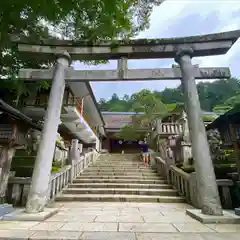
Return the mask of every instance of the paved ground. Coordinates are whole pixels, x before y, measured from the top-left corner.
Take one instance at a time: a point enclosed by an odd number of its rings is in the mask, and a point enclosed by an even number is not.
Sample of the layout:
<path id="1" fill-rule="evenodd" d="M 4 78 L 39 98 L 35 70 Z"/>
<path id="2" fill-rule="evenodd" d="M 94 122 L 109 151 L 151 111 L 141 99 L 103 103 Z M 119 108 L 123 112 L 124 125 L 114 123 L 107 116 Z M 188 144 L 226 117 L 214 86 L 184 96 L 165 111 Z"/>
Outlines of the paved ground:
<path id="1" fill-rule="evenodd" d="M 175 204 L 131 203 L 75 203 L 54 204 L 60 208 L 59 213 L 46 220 L 45 222 L 8 222 L 0 221 L 0 239 L 36 239 L 40 240 L 49 239 L 66 239 L 70 240 L 74 239 L 97 240 L 149 240 L 172 239 L 176 240 L 181 239 L 192 240 L 213 240 L 211 239 L 221 240 L 231 238 L 231 240 L 240 239 L 240 225 L 212 224 L 203 225 L 185 214 L 185 208 L 192 208 L 188 205 L 179 203 Z"/>

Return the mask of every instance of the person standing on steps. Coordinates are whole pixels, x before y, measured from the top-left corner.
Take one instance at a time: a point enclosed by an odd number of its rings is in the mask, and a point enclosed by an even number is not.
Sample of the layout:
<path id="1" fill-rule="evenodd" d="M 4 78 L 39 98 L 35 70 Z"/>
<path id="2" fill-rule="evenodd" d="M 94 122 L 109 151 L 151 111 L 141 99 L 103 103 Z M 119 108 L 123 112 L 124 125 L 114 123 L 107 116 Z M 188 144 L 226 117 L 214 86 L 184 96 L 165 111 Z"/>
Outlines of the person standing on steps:
<path id="1" fill-rule="evenodd" d="M 142 147 L 142 157 L 144 165 L 144 166 L 148 166 L 150 163 L 150 154 L 148 150 L 148 145 L 145 143 Z"/>

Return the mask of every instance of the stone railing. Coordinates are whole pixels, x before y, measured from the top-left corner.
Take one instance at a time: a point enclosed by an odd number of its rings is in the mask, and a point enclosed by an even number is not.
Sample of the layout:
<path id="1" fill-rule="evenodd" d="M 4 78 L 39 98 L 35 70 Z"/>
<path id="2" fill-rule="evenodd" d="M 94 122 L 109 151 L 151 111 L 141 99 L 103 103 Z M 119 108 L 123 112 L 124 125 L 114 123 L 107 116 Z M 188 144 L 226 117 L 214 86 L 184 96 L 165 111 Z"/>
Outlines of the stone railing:
<path id="1" fill-rule="evenodd" d="M 71 179 L 71 173 L 73 166 L 69 165 L 65 168 L 65 169 L 59 172 L 55 173 L 51 175 L 51 179 L 49 183 L 49 200 L 54 200 L 56 196 L 62 189 L 66 187 Z M 79 162 L 82 162 L 83 160 L 84 159 L 80 159 Z"/>
<path id="2" fill-rule="evenodd" d="M 196 174 L 195 172 L 191 173 L 190 174 L 185 172 L 181 169 L 177 167 L 172 165 L 167 166 L 169 165 L 161 158 L 156 156 L 155 160 L 154 167 L 158 172 L 160 175 L 164 177 L 166 181 L 170 184 L 178 191 L 179 195 L 183 196 L 189 204 L 190 204 L 197 208 L 200 208 L 201 206 L 199 199 L 199 197 L 196 178 Z M 217 184 L 220 190 L 220 194 L 223 208 L 226 209 L 231 209 L 232 207 L 232 202 L 230 192 L 230 187 L 233 186 L 233 182 L 231 180 L 227 179 L 218 179 Z"/>
<path id="3" fill-rule="evenodd" d="M 187 173 L 175 166 L 170 166 L 169 176 L 170 182 L 178 191 L 179 195 L 185 197 L 186 201 L 196 206 L 198 204 L 193 197 L 194 197 L 192 193 L 193 188 L 192 188 L 190 180 L 190 174 Z"/>
<path id="4" fill-rule="evenodd" d="M 183 131 L 183 129 L 182 124 L 178 123 L 162 123 L 157 126 L 157 134 L 174 135 L 178 135 L 182 133 Z"/>
<path id="5" fill-rule="evenodd" d="M 161 157 L 157 157 L 155 158 L 155 162 L 154 166 L 157 171 L 158 172 L 160 176 L 163 176 L 166 180 L 167 176 L 167 172 L 166 174 L 167 169 L 166 168 L 166 164 L 165 159 L 164 161 Z"/>
<path id="6" fill-rule="evenodd" d="M 58 194 L 70 183 L 86 168 L 96 160 L 99 154 L 94 151 L 87 153 L 78 160 L 73 161 L 72 164 L 67 166 L 60 171 L 56 173 L 52 173 L 51 178 L 49 184 L 49 196 L 48 194 L 49 201 L 53 201 Z M 27 199 L 30 186 L 31 182 L 31 178 L 19 177 L 11 177 L 8 182 L 8 186 L 6 194 L 6 201 L 11 204 L 15 206 L 25 206 Z"/>

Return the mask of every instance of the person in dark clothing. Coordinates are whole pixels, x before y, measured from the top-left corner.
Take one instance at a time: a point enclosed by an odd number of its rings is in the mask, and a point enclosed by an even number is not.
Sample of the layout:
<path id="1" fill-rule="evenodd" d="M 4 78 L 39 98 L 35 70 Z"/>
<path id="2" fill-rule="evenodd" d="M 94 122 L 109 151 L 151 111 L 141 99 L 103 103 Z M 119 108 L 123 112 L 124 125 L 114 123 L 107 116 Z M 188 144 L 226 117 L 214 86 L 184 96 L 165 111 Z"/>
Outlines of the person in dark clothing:
<path id="1" fill-rule="evenodd" d="M 142 148 L 142 157 L 144 165 L 147 166 L 150 162 L 150 154 L 148 150 L 148 145 L 146 144 L 144 144 Z"/>

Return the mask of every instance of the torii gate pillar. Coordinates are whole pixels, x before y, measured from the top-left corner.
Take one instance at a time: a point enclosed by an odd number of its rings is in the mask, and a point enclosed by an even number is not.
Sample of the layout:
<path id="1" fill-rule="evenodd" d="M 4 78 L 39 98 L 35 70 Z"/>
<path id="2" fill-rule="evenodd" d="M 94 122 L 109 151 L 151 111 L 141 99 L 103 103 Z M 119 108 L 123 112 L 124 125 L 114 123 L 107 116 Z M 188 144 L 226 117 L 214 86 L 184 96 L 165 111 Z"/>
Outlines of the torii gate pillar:
<path id="1" fill-rule="evenodd" d="M 182 50 L 177 53 L 175 60 L 179 63 L 182 74 L 182 83 L 185 103 L 189 126 L 189 130 L 190 137 L 192 144 L 192 152 L 194 157 L 197 179 L 199 194 L 199 198 L 201 199 L 201 203 L 202 213 L 208 215 L 223 215 L 221 204 L 218 192 L 214 170 L 212 162 L 208 143 L 205 128 L 203 122 L 201 118 L 200 109 L 200 104 L 195 79 L 193 72 L 193 66 L 191 62 L 191 58 L 194 53 L 192 49 L 185 49 L 187 50 Z"/>
<path id="2" fill-rule="evenodd" d="M 30 188 L 25 211 L 28 213 L 35 213 L 43 211 L 47 201 L 48 197 L 48 190 L 51 173 L 52 162 L 55 149 L 55 145 L 57 138 L 58 126 L 60 122 L 60 118 L 61 110 L 65 87 L 65 69 L 69 66 L 70 62 L 70 58 L 69 53 L 65 52 L 58 56 L 56 63 L 55 70 L 53 76 L 53 80 L 50 93 L 47 110 L 46 112 L 42 136 L 37 154 Z"/>

